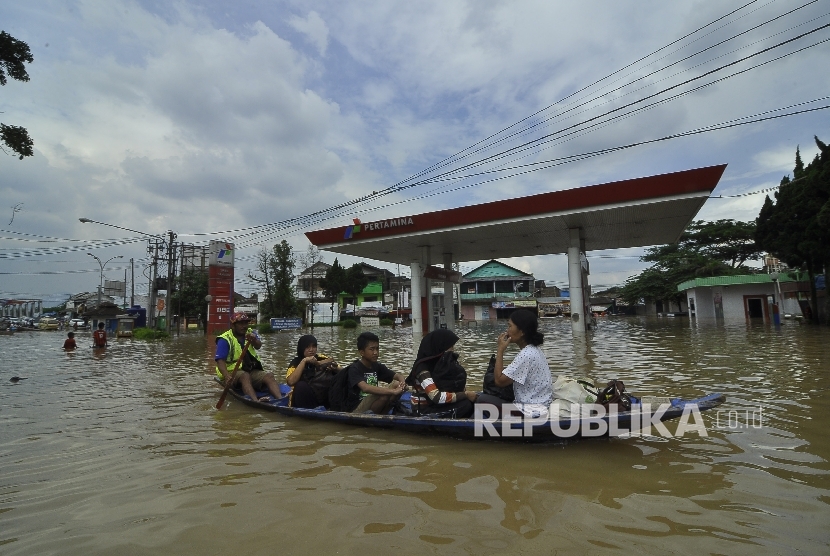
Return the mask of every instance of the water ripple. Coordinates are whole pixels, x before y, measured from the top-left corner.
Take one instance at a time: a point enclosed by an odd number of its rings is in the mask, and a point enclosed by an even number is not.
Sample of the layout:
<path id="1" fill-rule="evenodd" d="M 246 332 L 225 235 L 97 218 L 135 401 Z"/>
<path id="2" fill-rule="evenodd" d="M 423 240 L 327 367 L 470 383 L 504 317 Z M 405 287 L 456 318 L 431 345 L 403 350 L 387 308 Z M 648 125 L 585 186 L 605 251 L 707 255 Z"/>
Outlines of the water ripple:
<path id="1" fill-rule="evenodd" d="M 544 351 L 553 373 L 589 377 L 600 383 L 619 377 L 634 394 L 694 397 L 717 391 L 729 397 L 721 411 L 704 414 L 707 437 L 602 439 L 550 446 L 472 442 L 298 420 L 255 411 L 231 400 L 221 412 L 213 409 L 220 390 L 212 379 L 212 339 L 193 333 L 160 344 L 118 339 L 102 354 L 83 346 L 73 353 L 61 352 L 62 334 L 31 332 L 0 338 L 5 361 L 26 361 L 24 382 L 9 384 L 7 370 L 0 377 L 0 545 L 4 554 L 218 553 L 246 547 L 246 553 L 271 553 L 275 543 L 328 553 L 339 547 L 348 552 L 375 550 L 380 541 L 403 553 L 423 553 L 444 545 L 471 553 L 517 550 L 545 553 L 558 549 L 589 553 L 599 547 L 637 547 L 648 552 L 675 550 L 679 539 L 689 551 L 728 553 L 799 550 L 818 554 L 827 548 L 830 492 L 830 446 L 823 417 L 828 409 L 829 331 L 789 322 L 780 329 L 737 322 L 692 326 L 687 319 L 602 319 L 595 331 L 574 340 L 566 319 L 543 320 Z M 460 327 L 458 350 L 472 385 L 479 385 L 504 321 Z M 412 362 L 411 329 L 380 329 L 381 360 L 396 370 L 407 371 Z M 317 329 L 320 350 L 346 364 L 356 357 L 355 339 L 360 330 Z M 300 332 L 267 335 L 262 353 L 264 364 L 282 378 Z M 238 525 L 222 537 L 215 533 L 219 522 Z M 323 532 L 308 534 L 310 522 L 328 524 Z M 279 535 L 256 535 L 253 524 Z M 89 333 L 80 332 L 78 345 L 89 345 Z"/>

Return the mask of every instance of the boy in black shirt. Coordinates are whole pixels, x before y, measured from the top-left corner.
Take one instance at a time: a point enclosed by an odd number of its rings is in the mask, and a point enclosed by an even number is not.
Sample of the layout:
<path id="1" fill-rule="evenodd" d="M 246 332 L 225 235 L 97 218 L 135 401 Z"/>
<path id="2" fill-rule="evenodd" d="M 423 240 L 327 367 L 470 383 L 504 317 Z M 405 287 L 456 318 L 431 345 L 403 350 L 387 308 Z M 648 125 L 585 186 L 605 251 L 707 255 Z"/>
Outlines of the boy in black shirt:
<path id="1" fill-rule="evenodd" d="M 362 332 L 357 339 L 357 347 L 361 357 L 350 365 L 347 370 L 349 391 L 348 406 L 349 411 L 353 413 L 364 413 L 370 410 L 377 414 L 384 414 L 390 409 L 405 390 L 405 376 L 388 369 L 385 365 L 378 363 L 379 351 L 379 338 L 371 332 Z M 378 387 L 378 380 L 389 383 L 389 387 Z"/>

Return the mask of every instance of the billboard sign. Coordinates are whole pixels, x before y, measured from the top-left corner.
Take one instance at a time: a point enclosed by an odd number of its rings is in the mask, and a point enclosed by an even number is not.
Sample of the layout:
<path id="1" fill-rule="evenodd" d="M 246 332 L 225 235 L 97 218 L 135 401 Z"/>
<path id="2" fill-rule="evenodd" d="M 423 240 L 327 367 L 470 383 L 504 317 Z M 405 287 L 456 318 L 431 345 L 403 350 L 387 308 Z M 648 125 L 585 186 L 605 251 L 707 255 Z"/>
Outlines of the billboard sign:
<path id="1" fill-rule="evenodd" d="M 302 327 L 302 318 L 271 318 L 270 321 L 271 328 L 274 330 L 281 330 L 298 329 Z"/>

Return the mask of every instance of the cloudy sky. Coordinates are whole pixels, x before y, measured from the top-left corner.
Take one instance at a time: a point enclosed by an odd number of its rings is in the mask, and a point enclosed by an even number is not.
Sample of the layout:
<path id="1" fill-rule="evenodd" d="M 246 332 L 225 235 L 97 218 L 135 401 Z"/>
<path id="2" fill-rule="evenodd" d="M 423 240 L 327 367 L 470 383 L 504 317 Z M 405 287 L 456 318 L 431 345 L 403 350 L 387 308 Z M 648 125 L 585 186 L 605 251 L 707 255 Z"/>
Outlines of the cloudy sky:
<path id="1" fill-rule="evenodd" d="M 23 160 L 0 154 L 0 297 L 52 298 L 97 288 L 100 268 L 87 252 L 103 260 L 122 255 L 107 265 L 106 279 L 122 279 L 130 257 L 136 261 L 136 292 L 145 292 L 146 247 L 139 234 L 77 220 L 82 217 L 152 234 L 174 230 L 182 242 L 201 243 L 209 239 L 231 239 L 240 247 L 237 277 L 245 273 L 257 251 L 285 238 L 298 252 L 308 247 L 303 231 L 365 219 L 402 215 L 722 163 L 729 165 L 715 195 L 739 195 L 774 186 L 791 170 L 797 144 L 807 160 L 815 154 L 814 135 L 830 141 L 830 110 L 820 110 L 641 146 L 491 182 L 496 174 L 420 184 L 316 216 L 311 214 L 401 184 L 412 184 L 415 175 L 518 122 L 523 122 L 440 168 L 449 171 L 540 139 L 529 149 L 517 149 L 475 168 L 491 170 L 645 141 L 742 118 L 756 118 L 827 106 L 830 93 L 828 0 L 652 1 L 311 1 L 35 0 L 0 4 L 0 29 L 29 44 L 34 58 L 28 84 L 12 81 L 0 89 L 0 122 L 27 127 L 35 143 L 35 156 Z M 637 249 L 590 254 L 594 286 L 617 285 L 643 268 Z M 753 220 L 765 195 L 709 199 L 697 218 Z M 504 261 L 558 284 L 568 279 L 563 255 Z M 237 290 L 251 292 L 252 285 L 238 280 Z"/>

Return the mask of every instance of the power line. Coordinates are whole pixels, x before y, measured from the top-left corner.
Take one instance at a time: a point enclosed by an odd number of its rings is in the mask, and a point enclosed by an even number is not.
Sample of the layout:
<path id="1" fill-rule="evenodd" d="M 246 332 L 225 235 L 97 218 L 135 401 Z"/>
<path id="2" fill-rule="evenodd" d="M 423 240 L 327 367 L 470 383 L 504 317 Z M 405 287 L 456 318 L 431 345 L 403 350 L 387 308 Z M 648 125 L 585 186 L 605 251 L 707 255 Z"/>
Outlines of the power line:
<path id="1" fill-rule="evenodd" d="M 540 144 L 553 138 L 558 134 L 609 115 L 692 82 L 759 55 L 797 40 L 826 28 L 830 25 L 826 24 L 781 42 L 677 84 L 671 86 L 652 94 L 584 121 L 499 153 L 467 166 L 478 165 L 492 160 L 496 157 L 503 157 Z M 263 237 L 257 239 L 258 242 L 264 242 L 274 238 L 284 236 L 293 228 L 305 228 L 309 217 L 322 215 L 327 212 L 331 213 L 323 221 L 342 213 L 344 209 L 348 207 L 355 208 L 393 192 L 392 187 L 387 189 L 326 209 L 298 218 L 294 218 L 269 225 L 257 226 L 265 233 Z M 830 39 L 825 39 L 797 50 L 723 77 L 666 99 L 656 101 L 650 105 L 640 107 L 626 113 L 616 115 L 609 119 L 595 123 L 590 127 L 603 126 L 616 119 L 628 117 L 632 114 L 675 99 L 703 88 L 749 71 L 825 42 Z M 424 184 L 443 180 L 443 174 L 399 187 L 393 191 L 398 191 Z M 232 239 L 263 233 L 261 232 L 252 232 L 247 234 L 241 234 Z M 575 159 L 583 160 L 585 156 L 576 155 Z M 461 169 L 456 169 L 444 174 L 445 175 L 457 172 Z M 452 180 L 465 179 L 471 176 L 463 176 Z M 391 205 L 385 205 L 374 209 L 387 207 Z M 586 130 L 582 130 L 578 133 L 584 134 Z M 424 198 L 423 195 L 415 198 Z M 569 135 L 577 132 L 572 131 Z"/>
<path id="2" fill-rule="evenodd" d="M 479 176 L 502 171 L 519 170 L 513 173 L 459 186 L 451 189 L 437 190 L 384 205 L 355 213 L 359 215 L 382 208 L 388 208 L 402 204 L 468 188 L 527 174 L 533 172 L 624 150 L 644 145 L 726 129 L 828 109 L 829 105 L 795 111 L 787 113 L 761 116 L 793 107 L 799 106 L 826 99 L 830 97 L 822 98 L 795 104 L 790 106 L 763 112 L 752 116 L 748 116 L 699 128 L 657 138 L 575 155 L 571 155 L 564 157 L 497 170 L 484 171 L 463 177 L 464 178 Z M 278 234 L 271 234 L 268 239 L 280 238 L 293 232 L 289 230 Z M 334 215 L 317 221 L 316 223 L 337 217 Z"/>
<path id="3" fill-rule="evenodd" d="M 758 0 L 754 0 L 730 12 L 668 44 L 636 60 L 598 80 L 568 95 L 556 102 L 547 106 L 531 115 L 468 147 L 430 167 L 392 186 L 395 187 L 435 169 L 439 168 L 444 166 L 461 154 L 482 144 L 516 126 L 548 110 L 570 98 L 575 96 L 584 91 L 585 91 L 620 72 L 631 67 L 661 51 L 674 45 L 697 33 L 721 20 L 726 18 L 755 3 Z M 481 150 L 479 149 L 463 156 L 465 157 Z M 518 133 L 525 131 L 529 128 L 526 128 Z M 502 141 L 502 138 L 494 144 Z M 515 136 L 515 133 L 508 137 Z"/>
<path id="4" fill-rule="evenodd" d="M 252 231 L 297 224 L 302 219 L 313 217 L 344 209 L 369 200 L 375 197 L 384 195 L 393 191 L 403 184 L 447 163 L 461 154 L 489 140 L 580 93 L 587 90 L 601 82 L 676 44 L 725 19 L 756 3 L 759 0 L 752 0 L 683 36 L 619 69 L 568 95 L 556 102 L 482 140 L 435 164 L 418 173 L 383 190 L 324 209 L 312 213 L 303 217 L 289 219 L 275 223 L 208 233 L 182 234 L 187 236 L 218 235 L 231 234 L 244 231 Z"/>
<path id="5" fill-rule="evenodd" d="M 88 244 L 59 247 L 46 247 L 38 249 L 30 249 L 27 251 L 18 251 L 7 248 L 1 249 L 4 251 L 15 251 L 11 253 L 0 253 L 0 259 L 13 259 L 25 257 L 67 253 L 72 252 L 85 251 L 91 249 L 100 249 L 109 247 L 120 246 L 145 241 L 146 238 L 125 238 L 125 239 L 101 241 L 95 244 Z"/>
<path id="6" fill-rule="evenodd" d="M 595 100 L 604 96 L 609 93 L 605 93 L 605 94 L 593 97 L 593 98 L 587 101 L 572 107 L 565 111 L 552 117 L 547 119 L 540 122 L 538 122 L 532 126 L 524 128 L 524 129 L 502 138 L 498 140 L 473 151 L 470 152 L 465 155 L 461 158 L 465 158 L 471 155 L 481 151 L 485 149 L 496 145 L 510 138 L 520 134 L 541 124 L 552 120 L 560 117 L 578 108 Z M 520 145 L 517 147 L 515 147 L 506 151 L 492 155 L 476 162 L 470 163 L 466 165 L 451 171 L 452 172 L 460 171 L 462 169 L 471 167 L 476 165 L 480 165 L 485 163 L 494 159 L 503 158 L 508 153 L 512 150 L 522 148 L 522 151 L 525 145 Z M 807 4 L 803 5 L 798 8 L 780 16 L 778 16 L 760 25 L 755 27 L 756 28 L 757 28 L 783 16 L 792 13 L 798 9 L 800 9 L 811 3 L 815 2 L 817 0 L 813 0 Z M 643 100 L 650 98 L 651 97 L 646 97 L 643 99 L 638 100 L 640 101 L 635 101 L 634 103 L 630 103 L 621 107 L 620 108 L 620 109 L 625 108 Z M 393 188 L 389 188 L 387 189 L 392 189 L 394 188 L 399 189 L 408 187 L 412 185 L 413 184 L 409 184 L 405 185 L 401 185 L 393 186 Z M 637 79 L 637 80 L 630 82 L 627 84 L 622 86 L 615 89 L 613 90 L 615 91 L 632 84 L 638 80 L 640 79 Z M 665 67 L 655 71 L 648 75 L 651 75 L 660 71 L 675 64 L 671 64 L 670 66 L 665 66 Z M 587 122 L 585 121 L 578 123 L 570 127 L 577 127 Z M 659 92 L 655 94 L 658 95 L 671 89 L 672 88 L 669 88 Z M 610 111 L 612 112 L 606 112 L 605 114 L 601 114 L 601 115 L 597 117 L 601 117 L 609 114 L 614 111 Z M 699 51 L 691 56 L 694 56 L 708 49 L 704 49 L 703 51 Z M 721 67 L 713 71 L 718 71 L 718 70 L 728 66 L 729 65 L 725 66 Z M 544 136 L 539 139 L 538 139 L 534 141 L 539 141 L 543 139 L 547 136 Z M 771 48 L 774 48 L 786 43 L 780 43 L 779 45 L 775 45 L 775 46 Z M 684 84 L 689 82 L 685 82 L 674 86 L 676 87 Z M 555 133 L 559 133 L 570 128 L 565 128 L 564 130 L 560 130 L 560 131 Z M 698 78 L 703 77 L 707 74 L 703 74 L 703 75 L 696 77 Z M 736 37 L 734 36 L 729 39 L 726 40 L 730 40 Z M 745 57 L 744 59 L 738 61 L 734 63 L 736 63 L 746 59 Z M 689 69 L 694 69 L 692 68 L 688 68 L 688 69 L 684 71 L 689 71 Z M 426 172 L 422 172 L 418 174 L 423 174 Z M 586 120 L 589 121 L 596 118 L 591 118 L 593 119 Z M 696 67 L 703 64 L 698 64 L 698 66 L 693 66 Z M 444 174 L 439 174 L 439 176 L 442 175 L 446 175 Z M 795 37 L 795 39 L 799 38 L 801 37 Z M 763 54 L 763 51 L 759 52 Z M 757 53 L 753 55 L 756 55 L 760 53 Z M 570 117 L 566 118 L 570 120 Z M 739 33 L 741 34 L 735 36 L 743 34 L 744 33 Z M 781 33 L 775 33 L 777 34 L 775 35 L 779 34 Z M 722 41 L 722 42 L 726 42 L 726 41 Z M 626 94 L 630 94 L 632 93 L 628 93 Z M 416 182 L 416 184 L 418 183 L 420 182 Z M 388 190 L 384 190 L 384 192 L 386 191 Z M 769 38 L 768 36 L 767 39 Z M 539 113 L 538 111 L 537 114 Z"/>

